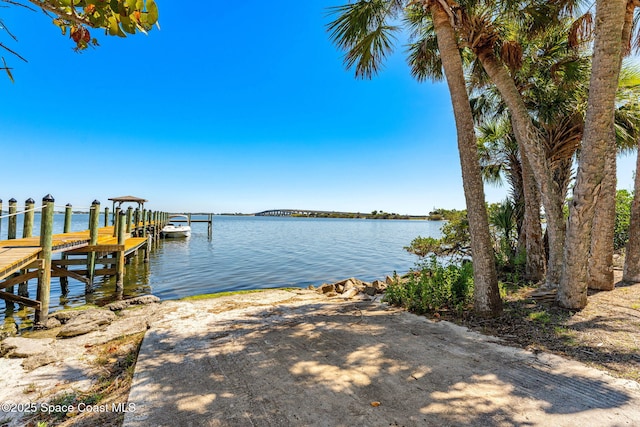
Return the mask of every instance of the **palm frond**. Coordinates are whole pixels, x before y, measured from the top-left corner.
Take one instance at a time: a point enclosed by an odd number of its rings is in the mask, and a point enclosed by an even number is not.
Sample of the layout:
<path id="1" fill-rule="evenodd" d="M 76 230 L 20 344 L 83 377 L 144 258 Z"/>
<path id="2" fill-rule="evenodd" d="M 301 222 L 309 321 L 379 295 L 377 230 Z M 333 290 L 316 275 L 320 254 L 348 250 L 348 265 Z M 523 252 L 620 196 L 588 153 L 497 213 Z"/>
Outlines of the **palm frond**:
<path id="1" fill-rule="evenodd" d="M 438 49 L 437 39 L 434 34 L 430 34 L 421 39 L 409 44 L 407 49 L 408 61 L 411 71 L 412 76 L 419 81 L 424 81 L 428 79 L 432 81 L 442 81 L 444 78 L 443 68 Z"/>
<path id="2" fill-rule="evenodd" d="M 572 48 L 577 48 L 592 40 L 594 32 L 594 26 L 593 15 L 589 12 L 583 15 L 578 17 L 573 23 L 570 28 L 568 38 L 569 46 Z"/>
<path id="3" fill-rule="evenodd" d="M 362 78 L 369 78 L 378 73 L 388 55 L 392 51 L 395 38 L 394 33 L 398 31 L 399 27 L 389 24 L 391 20 L 396 19 L 403 2 L 399 0 L 360 0 L 354 3 L 329 8 L 329 15 L 337 15 L 337 18 L 327 25 L 331 40 L 341 49 L 345 51 L 344 64 L 348 69 L 354 67 L 356 76 Z"/>

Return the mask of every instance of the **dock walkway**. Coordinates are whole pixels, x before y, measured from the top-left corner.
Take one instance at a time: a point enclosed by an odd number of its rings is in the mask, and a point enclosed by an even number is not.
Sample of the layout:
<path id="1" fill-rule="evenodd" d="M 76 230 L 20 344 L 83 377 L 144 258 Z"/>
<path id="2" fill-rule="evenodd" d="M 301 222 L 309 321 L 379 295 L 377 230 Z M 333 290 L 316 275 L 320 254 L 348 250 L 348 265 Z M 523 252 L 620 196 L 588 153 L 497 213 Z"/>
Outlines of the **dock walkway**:
<path id="1" fill-rule="evenodd" d="M 65 213 L 65 232 L 58 234 L 52 234 L 54 206 L 52 197 L 48 196 L 43 201 L 41 224 L 41 236 L 33 237 L 30 232 L 33 222 L 33 208 L 24 210 L 30 216 L 25 216 L 25 238 L 16 238 L 15 221 L 10 224 L 9 239 L 0 241 L 0 299 L 19 303 L 36 309 L 36 322 L 44 323 L 48 315 L 51 277 L 59 277 L 63 294 L 67 288 L 67 279 L 72 278 L 86 283 L 87 292 L 91 292 L 93 280 L 96 275 L 116 276 L 116 292 L 122 293 L 123 286 L 124 266 L 128 258 L 139 250 L 144 249 L 147 261 L 151 242 L 158 240 L 161 229 L 168 221 L 168 213 L 135 210 L 135 215 L 130 207 L 126 212 L 117 208 L 113 214 L 115 224 L 99 227 L 98 220 L 100 213 L 100 202 L 94 201 L 91 208 L 89 229 L 82 231 L 69 231 L 66 223 L 70 223 L 71 209 L 69 204 Z M 29 298 L 27 285 L 29 280 L 38 278 L 37 299 Z M 10 200 L 10 218 L 15 210 L 15 200 Z M 20 285 L 17 296 L 13 291 L 14 285 Z M 105 209 L 105 225 L 109 217 L 107 208 Z M 104 264 L 106 268 L 96 269 L 96 264 Z M 53 259 L 52 254 L 62 254 L 59 259 Z M 70 269 L 71 266 L 80 266 L 84 269 Z M 28 202 L 33 206 L 31 198 Z"/>

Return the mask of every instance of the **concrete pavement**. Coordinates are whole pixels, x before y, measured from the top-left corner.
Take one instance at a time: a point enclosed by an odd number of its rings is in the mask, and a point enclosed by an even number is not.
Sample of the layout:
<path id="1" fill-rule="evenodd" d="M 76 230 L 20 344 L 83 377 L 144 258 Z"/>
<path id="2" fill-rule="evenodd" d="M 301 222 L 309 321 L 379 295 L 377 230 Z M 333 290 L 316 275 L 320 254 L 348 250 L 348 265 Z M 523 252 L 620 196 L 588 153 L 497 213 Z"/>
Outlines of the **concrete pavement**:
<path id="1" fill-rule="evenodd" d="M 477 334 L 447 322 L 435 322 L 374 301 L 331 299 L 307 290 L 285 291 L 280 290 L 208 300 L 171 302 L 173 309 L 151 325 L 144 339 L 137 364 L 124 426 L 470 426 L 640 426 L 640 386 L 637 382 L 620 380 L 576 362 L 541 353 L 536 354 L 500 345 L 496 339 Z"/>

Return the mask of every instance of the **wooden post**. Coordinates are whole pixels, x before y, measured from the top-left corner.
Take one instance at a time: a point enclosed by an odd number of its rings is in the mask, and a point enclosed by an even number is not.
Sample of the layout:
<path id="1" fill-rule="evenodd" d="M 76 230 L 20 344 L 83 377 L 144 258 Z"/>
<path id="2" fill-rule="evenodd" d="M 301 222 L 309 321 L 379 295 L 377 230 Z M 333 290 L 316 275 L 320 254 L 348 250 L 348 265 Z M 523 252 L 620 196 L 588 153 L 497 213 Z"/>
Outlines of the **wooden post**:
<path id="1" fill-rule="evenodd" d="M 9 208 L 8 212 L 10 216 L 8 220 L 8 235 L 7 237 L 9 240 L 16 239 L 17 235 L 16 236 L 17 230 L 17 214 L 16 216 L 17 208 L 17 199 L 13 198 L 9 200 Z"/>
<path id="2" fill-rule="evenodd" d="M 29 238 L 33 236 L 33 228 L 35 213 L 34 209 L 35 205 L 35 201 L 31 198 L 30 198 L 25 201 L 25 211 L 23 227 L 23 238 Z M 28 281 L 22 283 L 18 285 L 18 295 L 24 297 L 28 297 Z M 21 271 L 23 274 L 29 272 L 26 269 Z"/>
<path id="3" fill-rule="evenodd" d="M 147 237 L 147 229 L 146 231 L 147 224 L 146 220 L 147 216 L 146 213 L 146 209 L 143 209 L 142 212 L 142 237 Z"/>
<path id="4" fill-rule="evenodd" d="M 138 206 L 134 211 L 134 220 L 135 228 L 134 226 L 136 233 L 136 237 L 140 237 L 142 235 L 140 231 L 140 210 Z"/>
<path id="5" fill-rule="evenodd" d="M 54 207 L 54 199 L 50 194 L 43 198 L 44 207 L 42 213 L 40 239 L 40 245 L 42 249 L 40 255 L 41 265 L 38 279 L 37 298 L 40 304 L 35 313 L 35 320 L 36 324 L 44 324 L 47 320 L 49 308 L 50 296 L 51 262 Z"/>
<path id="6" fill-rule="evenodd" d="M 73 211 L 72 210 L 72 205 L 69 203 L 65 205 L 65 215 L 64 222 L 63 233 L 67 233 L 71 232 L 71 224 Z"/>
<path id="7" fill-rule="evenodd" d="M 8 219 L 8 230 L 7 239 L 12 240 L 17 238 L 17 201 L 14 197 L 9 200 L 9 205 L 8 214 L 10 215 Z M 13 310 L 14 306 L 13 302 L 5 299 L 6 309 L 9 310 Z M 14 292 L 14 286 L 6 288 L 6 292 L 13 294 Z"/>
<path id="8" fill-rule="evenodd" d="M 213 215 L 210 213 L 208 216 L 208 239 L 211 240 L 212 238 L 212 233 L 213 219 Z"/>
<path id="9" fill-rule="evenodd" d="M 97 245 L 98 241 L 99 218 L 100 212 L 100 203 L 98 200 L 94 200 L 91 207 L 89 220 L 90 240 L 89 245 Z M 96 253 L 92 251 L 87 253 L 87 274 L 89 281 L 86 285 L 85 290 L 87 294 L 93 292 L 93 282 L 95 275 L 95 269 Z M 108 212 L 105 213 L 105 217 L 108 218 Z M 106 207 L 105 211 L 109 210 Z"/>
<path id="10" fill-rule="evenodd" d="M 109 208 L 107 207 L 105 207 L 104 212 L 104 227 L 107 227 L 109 224 Z"/>
<path id="11" fill-rule="evenodd" d="M 114 222 L 113 237 L 117 237 L 118 235 L 118 222 L 120 219 L 121 208 L 119 206 L 115 208 L 114 215 Z"/>
<path id="12" fill-rule="evenodd" d="M 116 257 L 116 297 L 121 298 L 122 297 L 125 266 L 125 251 L 124 249 L 117 252 Z M 117 243 L 119 245 L 125 245 L 125 213 L 120 211 L 116 220 L 117 228 L 117 234 L 118 238 Z"/>
<path id="13" fill-rule="evenodd" d="M 65 213 L 63 233 L 69 233 L 71 230 L 72 208 L 72 205 L 68 203 L 65 207 Z M 68 295 L 68 277 L 60 277 L 59 280 L 60 280 L 61 290 L 62 295 Z M 68 258 L 67 254 L 63 252 L 61 256 L 62 261 Z M 65 270 L 68 268 L 65 266 L 60 267 Z"/>
<path id="14" fill-rule="evenodd" d="M 160 223 L 159 214 L 158 210 L 153 212 L 154 230 L 154 237 L 156 244 L 157 245 L 159 241 L 160 229 Z"/>
<path id="15" fill-rule="evenodd" d="M 31 197 L 25 201 L 25 212 L 23 228 L 23 238 L 33 237 L 33 230 L 35 211 L 34 213 L 35 202 Z"/>
<path id="16" fill-rule="evenodd" d="M 188 214 L 188 225 L 191 226 L 191 215 L 193 214 L 189 213 Z"/>
<path id="17" fill-rule="evenodd" d="M 1 239 L 2 222 L 2 217 L 1 219 L 3 211 L 2 208 L 2 199 L 0 199 L 0 237 Z"/>
<path id="18" fill-rule="evenodd" d="M 126 233 L 131 233 L 132 231 L 132 217 L 133 209 L 130 205 L 127 210 L 126 217 Z"/>

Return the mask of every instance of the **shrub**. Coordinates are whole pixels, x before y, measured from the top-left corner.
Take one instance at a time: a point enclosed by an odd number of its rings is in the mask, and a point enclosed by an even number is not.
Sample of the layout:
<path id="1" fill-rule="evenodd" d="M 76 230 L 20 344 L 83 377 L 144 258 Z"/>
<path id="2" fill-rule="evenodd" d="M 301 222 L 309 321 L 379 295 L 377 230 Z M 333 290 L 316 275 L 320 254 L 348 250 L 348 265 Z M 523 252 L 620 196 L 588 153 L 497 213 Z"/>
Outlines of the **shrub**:
<path id="1" fill-rule="evenodd" d="M 631 211 L 631 205 L 633 201 L 633 195 L 626 190 L 618 190 L 616 196 L 616 215 L 615 224 L 614 245 L 614 249 L 618 250 L 624 248 L 629 238 L 629 230 Z"/>
<path id="2" fill-rule="evenodd" d="M 404 307 L 411 311 L 419 314 L 436 312 L 446 310 L 462 310 L 471 302 L 473 293 L 473 270 L 471 262 L 465 262 L 459 265 L 455 264 L 442 265 L 435 256 L 419 264 L 418 270 L 412 270 L 404 280 L 394 275 L 394 281 L 387 289 L 384 300 L 390 304 Z"/>
<path id="3" fill-rule="evenodd" d="M 441 257 L 449 257 L 455 260 L 460 261 L 471 256 L 468 221 L 466 215 L 466 211 L 452 213 L 450 219 L 441 228 L 442 237 L 437 239 L 432 237 L 418 237 L 411 242 L 409 246 L 404 247 L 405 250 L 416 255 L 420 258 L 424 258 L 429 255 L 433 255 Z"/>

